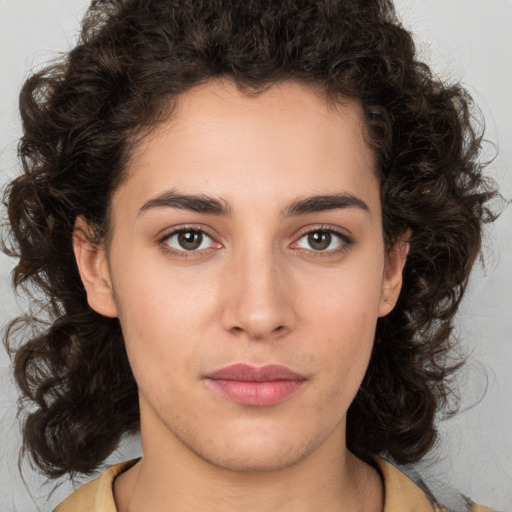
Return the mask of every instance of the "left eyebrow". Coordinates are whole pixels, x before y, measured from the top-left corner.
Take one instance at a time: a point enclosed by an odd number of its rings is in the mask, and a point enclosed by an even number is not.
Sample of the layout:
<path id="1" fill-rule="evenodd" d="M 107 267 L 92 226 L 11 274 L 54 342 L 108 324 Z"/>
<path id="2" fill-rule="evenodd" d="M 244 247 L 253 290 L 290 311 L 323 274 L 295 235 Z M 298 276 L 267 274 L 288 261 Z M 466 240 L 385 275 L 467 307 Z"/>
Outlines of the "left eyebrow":
<path id="1" fill-rule="evenodd" d="M 303 199 L 297 199 L 286 208 L 282 213 L 283 218 L 302 215 L 310 213 L 326 211 L 337 209 L 356 208 L 360 209 L 366 212 L 370 211 L 369 205 L 361 199 L 349 193 L 343 193 L 339 194 L 311 196 Z"/>

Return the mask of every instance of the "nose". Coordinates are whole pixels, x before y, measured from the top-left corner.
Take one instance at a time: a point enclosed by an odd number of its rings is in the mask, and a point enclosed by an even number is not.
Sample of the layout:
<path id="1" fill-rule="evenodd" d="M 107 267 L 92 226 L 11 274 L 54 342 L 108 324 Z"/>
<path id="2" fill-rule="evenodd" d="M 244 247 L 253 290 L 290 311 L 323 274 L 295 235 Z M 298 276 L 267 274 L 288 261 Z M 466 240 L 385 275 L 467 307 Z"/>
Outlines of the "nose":
<path id="1" fill-rule="evenodd" d="M 226 274 L 224 290 L 225 294 L 222 315 L 222 325 L 224 329 L 237 336 L 245 336 L 250 339 L 257 340 L 268 340 L 283 337 L 294 329 L 297 321 L 293 300 L 293 285 L 290 273 L 280 261 L 278 255 L 272 254 L 272 249 L 267 250 L 247 251 L 231 262 L 230 272 Z"/>

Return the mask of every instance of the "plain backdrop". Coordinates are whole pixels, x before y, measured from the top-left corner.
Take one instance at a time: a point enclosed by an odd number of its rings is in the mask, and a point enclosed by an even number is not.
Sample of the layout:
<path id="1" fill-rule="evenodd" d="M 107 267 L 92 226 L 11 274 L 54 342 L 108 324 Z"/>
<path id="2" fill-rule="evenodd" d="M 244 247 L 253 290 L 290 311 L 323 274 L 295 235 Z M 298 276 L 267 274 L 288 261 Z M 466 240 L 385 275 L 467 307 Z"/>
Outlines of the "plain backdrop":
<path id="1" fill-rule="evenodd" d="M 487 234 L 485 249 L 486 264 L 476 268 L 458 319 L 457 333 L 470 357 L 468 365 L 459 378 L 459 386 L 463 399 L 462 410 L 455 418 L 439 422 L 441 441 L 435 450 L 418 467 L 425 480 L 448 482 L 476 501 L 502 511 L 512 511 L 512 206 L 507 208 L 502 201 L 503 214 Z M 512 198 L 512 0 L 401 0 L 396 3 L 401 19 L 414 33 L 422 56 L 438 74 L 453 81 L 462 81 L 468 88 L 483 112 L 486 125 L 486 138 L 492 142 L 487 148 L 484 157 L 491 158 L 499 151 L 488 171 L 498 182 L 505 201 Z M 88 0 L 0 0 L 0 184 L 4 184 L 17 173 L 16 149 L 20 126 L 17 110 L 17 93 L 30 71 L 70 48 L 76 39 L 80 19 L 88 4 Z M 24 464 L 24 481 L 18 472 L 18 453 L 21 441 L 16 417 L 16 391 L 11 380 L 8 356 L 0 349 L 0 455 L 0 511 L 49 511 L 73 489 L 67 480 L 50 496 L 53 486 Z M 23 306 L 23 301 L 15 297 L 10 284 L 13 262 L 0 255 L 0 321 L 3 326 Z M 109 461 L 114 462 L 138 455 L 140 450 L 137 438 L 126 441 Z"/>

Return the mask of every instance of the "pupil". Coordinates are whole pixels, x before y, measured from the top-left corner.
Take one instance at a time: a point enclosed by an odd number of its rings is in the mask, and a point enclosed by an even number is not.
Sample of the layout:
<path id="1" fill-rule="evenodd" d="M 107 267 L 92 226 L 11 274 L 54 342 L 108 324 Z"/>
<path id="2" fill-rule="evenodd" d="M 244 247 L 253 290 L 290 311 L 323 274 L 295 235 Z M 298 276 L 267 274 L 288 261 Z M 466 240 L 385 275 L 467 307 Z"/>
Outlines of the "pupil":
<path id="1" fill-rule="evenodd" d="M 181 247 L 186 250 L 192 250 L 196 249 L 201 245 L 203 236 L 200 232 L 189 231 L 187 232 L 181 232 L 178 236 L 178 240 Z"/>
<path id="2" fill-rule="evenodd" d="M 308 241 L 311 247 L 317 250 L 324 250 L 330 246 L 331 240 L 331 234 L 327 232 L 314 232 L 309 234 Z"/>

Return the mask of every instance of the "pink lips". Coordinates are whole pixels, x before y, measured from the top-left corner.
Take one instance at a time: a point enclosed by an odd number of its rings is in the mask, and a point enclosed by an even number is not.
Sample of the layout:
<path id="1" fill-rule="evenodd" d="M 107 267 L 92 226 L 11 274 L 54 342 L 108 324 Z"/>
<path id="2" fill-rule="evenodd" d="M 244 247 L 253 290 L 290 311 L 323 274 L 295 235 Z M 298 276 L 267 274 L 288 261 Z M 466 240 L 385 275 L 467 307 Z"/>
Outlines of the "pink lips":
<path id="1" fill-rule="evenodd" d="M 244 364 L 234 364 L 221 369 L 207 376 L 207 383 L 222 394 L 237 403 L 255 406 L 266 406 L 275 404 L 283 400 L 300 389 L 306 380 L 306 378 L 281 365 L 269 365 L 261 367 L 256 367 Z"/>

